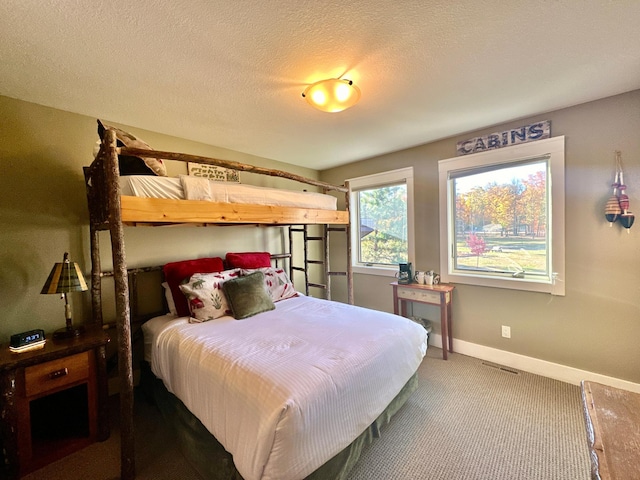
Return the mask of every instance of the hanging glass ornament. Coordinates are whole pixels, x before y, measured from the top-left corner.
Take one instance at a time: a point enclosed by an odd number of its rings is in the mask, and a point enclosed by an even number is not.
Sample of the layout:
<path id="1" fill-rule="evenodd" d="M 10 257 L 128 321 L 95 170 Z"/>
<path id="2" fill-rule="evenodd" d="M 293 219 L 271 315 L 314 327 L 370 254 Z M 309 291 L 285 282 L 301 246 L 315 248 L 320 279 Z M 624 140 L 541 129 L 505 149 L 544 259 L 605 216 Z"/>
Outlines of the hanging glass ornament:
<path id="1" fill-rule="evenodd" d="M 613 194 L 609 198 L 605 206 L 605 219 L 609 222 L 610 228 L 622 212 L 617 194 L 618 192 L 618 188 L 620 185 L 619 180 L 618 159 L 616 155 L 615 168 L 615 174 L 614 181 L 612 184 L 613 190 Z"/>
<path id="2" fill-rule="evenodd" d="M 622 212 L 616 192 L 616 184 L 614 184 L 614 193 L 608 200 L 605 206 L 605 217 L 609 222 L 609 226 L 612 226 Z"/>
<path id="3" fill-rule="evenodd" d="M 618 198 L 620 209 L 624 212 L 629 209 L 629 198 L 626 194 L 625 192 L 627 187 L 623 184 L 621 184 L 619 188 L 620 188 L 620 194 Z"/>
<path id="4" fill-rule="evenodd" d="M 635 218 L 634 214 L 632 212 L 626 211 L 626 212 L 620 215 L 619 219 L 624 228 L 627 229 L 627 233 L 629 233 L 629 229 L 630 229 L 634 222 Z"/>
<path id="5" fill-rule="evenodd" d="M 621 153 L 620 151 L 616 151 L 616 162 L 617 176 L 619 173 L 619 185 L 618 187 L 620 192 L 618 198 L 619 206 L 622 212 L 618 217 L 621 223 L 628 233 L 635 220 L 634 214 L 629 211 L 630 204 L 628 195 L 626 193 L 626 186 L 624 183 L 624 176 L 622 164 Z"/>

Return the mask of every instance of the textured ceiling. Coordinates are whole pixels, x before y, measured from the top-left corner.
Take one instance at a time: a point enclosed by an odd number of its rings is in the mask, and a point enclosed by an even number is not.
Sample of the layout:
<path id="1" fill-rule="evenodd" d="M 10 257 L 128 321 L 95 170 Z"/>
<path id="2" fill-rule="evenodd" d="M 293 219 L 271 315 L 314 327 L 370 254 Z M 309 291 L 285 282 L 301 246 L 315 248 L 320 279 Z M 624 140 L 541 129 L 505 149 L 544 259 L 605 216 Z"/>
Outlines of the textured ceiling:
<path id="1" fill-rule="evenodd" d="M 488 126 L 640 88 L 640 0 L 418 0 L 289 0 L 208 0 L 114 0 L 107 2 L 56 0 L 3 0 L 0 4 L 0 94 L 19 99 L 307 167 L 323 169 Z M 332 114 L 313 110 L 300 95 L 306 85 L 320 79 L 340 76 L 353 80 L 363 92 L 360 102 L 350 110 Z"/>

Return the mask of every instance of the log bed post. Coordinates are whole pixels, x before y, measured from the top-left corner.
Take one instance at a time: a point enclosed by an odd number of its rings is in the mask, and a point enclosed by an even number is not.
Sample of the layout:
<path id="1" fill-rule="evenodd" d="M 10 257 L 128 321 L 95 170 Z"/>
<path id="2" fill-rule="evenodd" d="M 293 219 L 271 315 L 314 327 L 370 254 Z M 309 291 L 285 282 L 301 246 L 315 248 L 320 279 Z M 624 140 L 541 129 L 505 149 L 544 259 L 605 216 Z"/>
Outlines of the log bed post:
<path id="1" fill-rule="evenodd" d="M 100 217 L 98 205 L 100 200 L 97 183 L 97 179 L 92 179 L 92 175 L 96 175 L 97 168 L 84 167 L 84 172 L 90 221 L 90 250 L 92 270 L 91 271 L 91 292 L 92 322 L 96 325 L 103 325 L 102 302 L 100 249 L 99 238 L 99 226 L 105 219 Z M 102 166 L 102 160 L 98 157 L 94 166 Z"/>
<path id="2" fill-rule="evenodd" d="M 99 251 L 99 231 L 93 223 L 90 226 L 91 262 L 92 260 L 91 285 L 92 313 L 92 320 L 95 325 L 103 325 L 101 285 L 101 279 L 100 275 L 101 271 L 101 267 Z"/>
<path id="3" fill-rule="evenodd" d="M 351 222 L 350 221 L 345 225 L 346 233 L 346 239 L 347 243 L 346 248 L 346 256 L 347 266 L 346 264 L 347 280 L 348 304 L 353 305 L 354 303 L 353 280 L 352 255 Z M 351 190 L 350 184 L 347 180 L 344 186 L 346 187 L 345 200 L 345 208 L 351 216 L 350 196 Z M 358 230 L 359 226 L 357 226 Z"/>
<path id="4" fill-rule="evenodd" d="M 324 274 L 324 281 L 326 286 L 325 293 L 325 299 L 331 299 L 331 283 L 330 279 L 331 271 L 330 264 L 329 243 L 330 239 L 329 238 L 329 225 L 322 225 L 323 235 L 323 242 Z"/>
<path id="5" fill-rule="evenodd" d="M 134 401 L 133 390 L 132 347 L 130 321 L 129 289 L 124 242 L 124 231 L 121 219 L 121 194 L 118 180 L 119 174 L 118 156 L 116 150 L 116 136 L 113 130 L 107 129 L 103 141 L 103 146 L 107 152 L 105 170 L 107 196 L 109 200 L 108 213 L 112 250 L 116 308 L 116 321 L 118 348 L 118 369 L 120 384 L 121 472 L 121 480 L 131 480 L 135 478 L 135 462 L 133 416 L 133 405 Z"/>

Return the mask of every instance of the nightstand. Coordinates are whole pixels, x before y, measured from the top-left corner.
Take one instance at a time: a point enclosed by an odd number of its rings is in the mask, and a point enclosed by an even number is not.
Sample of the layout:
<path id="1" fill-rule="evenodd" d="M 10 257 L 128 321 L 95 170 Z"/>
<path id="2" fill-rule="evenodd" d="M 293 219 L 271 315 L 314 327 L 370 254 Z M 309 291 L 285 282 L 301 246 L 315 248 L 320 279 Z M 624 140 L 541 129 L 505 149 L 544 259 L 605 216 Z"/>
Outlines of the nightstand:
<path id="1" fill-rule="evenodd" d="M 99 327 L 89 328 L 79 337 L 61 340 L 48 339 L 42 349 L 18 353 L 11 352 L 6 344 L 0 345 L 0 375 L 1 415 L 0 438 L 3 459 L 0 468 L 0 478 L 17 479 L 58 459 L 97 441 L 105 441 L 109 436 L 109 425 L 107 399 L 106 345 L 110 340 L 106 332 Z"/>
<path id="2" fill-rule="evenodd" d="M 413 302 L 439 306 L 440 310 L 441 324 L 442 351 L 443 359 L 447 361 L 447 352 L 453 352 L 452 319 L 452 313 L 451 309 L 454 286 L 446 284 L 431 285 L 413 284 L 400 284 L 397 282 L 392 282 L 393 291 L 394 313 L 407 317 L 407 303 Z"/>

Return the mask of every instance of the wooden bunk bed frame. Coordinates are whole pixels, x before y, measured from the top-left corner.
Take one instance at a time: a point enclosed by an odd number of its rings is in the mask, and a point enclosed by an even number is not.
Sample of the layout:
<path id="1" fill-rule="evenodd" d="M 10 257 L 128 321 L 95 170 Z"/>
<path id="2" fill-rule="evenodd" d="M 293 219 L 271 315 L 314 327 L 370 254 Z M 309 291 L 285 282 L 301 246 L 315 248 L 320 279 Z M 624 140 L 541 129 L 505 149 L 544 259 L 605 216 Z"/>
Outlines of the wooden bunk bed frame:
<path id="1" fill-rule="evenodd" d="M 325 225 L 325 232 L 330 231 L 329 225 L 343 225 L 349 240 L 349 185 L 337 186 L 278 170 L 263 168 L 235 162 L 178 153 L 117 147 L 116 132 L 107 127 L 103 135 L 99 152 L 92 164 L 84 169 L 90 218 L 91 271 L 91 290 L 93 322 L 102 325 L 101 276 L 99 231 L 110 230 L 116 310 L 116 322 L 120 395 L 121 467 L 121 480 L 135 479 L 135 459 L 133 417 L 134 393 L 130 301 L 129 286 L 123 226 L 184 224 L 191 225 L 232 225 L 247 224 L 281 226 L 290 225 Z M 345 211 L 339 211 L 240 204 L 216 203 L 201 201 L 130 197 L 120 195 L 118 154 L 214 165 L 248 172 L 284 178 L 322 188 L 325 192 L 334 191 L 345 193 Z M 353 282 L 350 241 L 347 241 L 347 278 L 348 302 L 353 305 Z"/>

